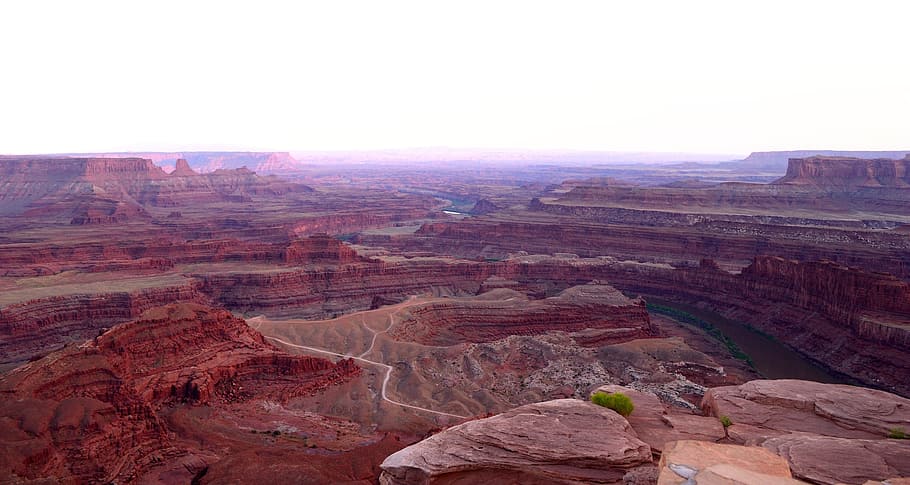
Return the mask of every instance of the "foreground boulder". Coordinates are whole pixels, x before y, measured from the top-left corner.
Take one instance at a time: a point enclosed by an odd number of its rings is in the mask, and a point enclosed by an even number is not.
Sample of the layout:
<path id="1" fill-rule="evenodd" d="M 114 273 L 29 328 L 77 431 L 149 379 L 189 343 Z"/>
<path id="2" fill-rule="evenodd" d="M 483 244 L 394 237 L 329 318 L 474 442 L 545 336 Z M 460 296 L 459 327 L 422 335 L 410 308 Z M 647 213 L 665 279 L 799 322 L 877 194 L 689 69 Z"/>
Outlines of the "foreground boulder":
<path id="1" fill-rule="evenodd" d="M 678 485 L 687 484 L 690 479 L 701 485 L 717 483 L 730 484 L 753 484 L 757 485 L 776 484 L 796 484 L 805 482 L 793 479 L 787 461 L 783 458 L 763 448 L 721 444 L 702 441 L 684 440 L 668 443 L 661 457 L 658 485 Z"/>
<path id="2" fill-rule="evenodd" d="M 701 403 L 707 414 L 728 418 L 733 424 L 727 429 L 730 440 L 736 443 L 762 446 L 785 458 L 789 463 L 794 476 L 814 483 L 829 484 L 861 484 L 867 481 L 910 476 L 910 440 L 888 439 L 892 431 L 910 430 L 910 400 L 890 393 L 859 387 L 794 380 L 755 380 L 742 385 L 709 389 Z"/>
<path id="3" fill-rule="evenodd" d="M 862 440 L 803 434 L 799 433 L 768 439 L 761 445 L 787 459 L 793 472 L 797 476 L 814 483 L 832 484 L 837 483 L 860 484 L 869 479 L 885 480 L 890 477 L 903 476 L 910 476 L 910 440 Z"/>
<path id="4" fill-rule="evenodd" d="M 624 417 L 610 410 L 576 399 L 560 399 L 522 406 L 497 416 L 469 422 L 453 427 L 389 456 L 380 467 L 384 470 L 379 481 L 385 485 L 470 483 L 483 482 L 536 484 L 551 483 L 623 483 L 623 476 L 647 475 L 648 470 L 635 470 L 651 466 L 651 448 L 639 438 Z"/>
<path id="5" fill-rule="evenodd" d="M 700 406 L 709 414 L 728 417 L 732 420 L 731 436 L 744 441 L 792 432 L 804 432 L 835 437 L 869 439 L 885 438 L 893 428 L 901 428 L 910 432 L 910 400 L 887 392 L 846 385 L 839 385 L 797 380 L 754 380 L 741 385 L 715 388 L 708 390 Z"/>
<path id="6" fill-rule="evenodd" d="M 597 388 L 592 394 L 598 392 L 609 393 L 621 393 L 629 397 L 635 406 L 632 414 L 626 418 L 640 439 L 648 444 L 656 454 L 662 452 L 667 444 L 680 440 L 717 441 L 725 438 L 725 430 L 717 418 L 696 415 L 685 409 L 666 405 L 654 394 L 616 385 L 604 385 Z"/>

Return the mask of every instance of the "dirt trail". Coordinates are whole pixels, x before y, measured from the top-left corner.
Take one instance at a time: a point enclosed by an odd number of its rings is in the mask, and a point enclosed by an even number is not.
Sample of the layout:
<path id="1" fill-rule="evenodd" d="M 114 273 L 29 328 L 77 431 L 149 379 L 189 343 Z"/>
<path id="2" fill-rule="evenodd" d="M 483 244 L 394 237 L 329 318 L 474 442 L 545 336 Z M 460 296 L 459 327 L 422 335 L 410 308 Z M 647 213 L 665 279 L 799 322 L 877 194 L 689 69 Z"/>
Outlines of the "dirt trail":
<path id="1" fill-rule="evenodd" d="M 396 317 L 401 311 L 405 310 L 416 297 L 412 296 L 406 303 L 388 315 L 389 322 L 386 328 L 380 331 L 374 331 L 361 321 L 363 327 L 373 332 L 373 336 L 370 347 L 364 352 L 358 356 L 340 353 L 318 348 L 296 344 L 279 338 L 263 334 L 265 338 L 289 347 L 345 358 L 349 358 L 364 363 L 381 367 L 386 370 L 381 387 L 381 396 L 383 400 L 392 404 L 403 407 L 440 415 L 462 419 L 467 419 L 471 417 L 439 411 L 408 404 L 388 398 L 387 388 L 393 369 L 390 365 L 364 358 L 373 350 L 378 336 L 387 332 L 394 326 Z M 258 331 L 263 322 L 268 320 L 263 316 L 258 316 L 247 320 L 252 327 Z"/>

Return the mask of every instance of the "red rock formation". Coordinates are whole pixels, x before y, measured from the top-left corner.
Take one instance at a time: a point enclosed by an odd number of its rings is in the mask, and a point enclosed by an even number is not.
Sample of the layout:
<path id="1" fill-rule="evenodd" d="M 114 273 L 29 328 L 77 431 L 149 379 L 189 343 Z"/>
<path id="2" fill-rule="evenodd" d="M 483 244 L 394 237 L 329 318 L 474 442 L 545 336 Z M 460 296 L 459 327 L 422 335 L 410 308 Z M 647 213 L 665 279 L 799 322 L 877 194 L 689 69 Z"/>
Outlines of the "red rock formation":
<path id="1" fill-rule="evenodd" d="M 898 476 L 910 476 L 910 441 L 887 439 L 892 429 L 910 429 L 910 401 L 892 394 L 858 387 L 793 380 L 756 380 L 742 385 L 709 389 L 701 405 L 711 416 L 728 416 L 733 425 L 728 428 L 729 438 L 736 443 L 759 444 L 788 459 L 795 476 L 816 483 L 829 484 L 842 483 L 859 484 L 869 480 L 882 480 Z"/>
<path id="2" fill-rule="evenodd" d="M 715 416 L 728 416 L 734 424 L 730 431 L 731 438 L 740 442 L 792 432 L 804 432 L 827 436 L 862 439 L 885 439 L 893 428 L 910 428 L 910 400 L 887 392 L 846 385 L 827 384 L 797 380 L 756 380 L 737 386 L 716 387 L 707 391 L 701 405 L 707 414 Z"/>
<path id="3" fill-rule="evenodd" d="M 450 428 L 419 443 L 391 455 L 383 462 L 380 483 L 388 485 L 474 483 L 507 481 L 538 485 L 553 483 L 623 483 L 623 476 L 633 476 L 639 468 L 651 468 L 651 451 L 648 445 L 639 440 L 627 421 L 615 412 L 590 403 L 572 399 L 562 399 L 523 406 L 493 417 L 472 421 Z"/>
<path id="4" fill-rule="evenodd" d="M 408 312 L 410 316 L 397 325 L 390 334 L 396 339 L 429 345 L 446 346 L 458 343 L 487 342 L 515 335 L 532 335 L 554 331 L 574 332 L 586 329 L 609 330 L 584 341 L 585 346 L 597 346 L 656 336 L 659 332 L 651 323 L 643 301 L 629 299 L 610 286 L 593 284 L 569 288 L 556 297 L 533 301 L 528 301 L 525 295 L 509 290 L 498 290 L 473 298 L 461 298 L 411 307 Z"/>
<path id="5" fill-rule="evenodd" d="M 859 484 L 906 475 L 910 472 L 910 441 L 887 439 L 880 429 L 887 425 L 906 425 L 910 408 L 904 398 L 856 387 L 786 380 L 782 381 L 753 381 L 740 386 L 711 389 L 705 399 L 711 416 L 700 416 L 664 406 L 655 396 L 618 386 L 603 386 L 600 391 L 626 393 L 636 406 L 628 418 L 585 401 L 562 399 L 518 407 L 500 415 L 455 426 L 389 456 L 382 465 L 381 483 L 386 485 L 471 483 L 514 479 L 523 483 L 619 483 L 684 485 L 688 483 L 801 484 L 801 479 L 820 484 Z M 659 471 L 640 453 L 643 445 L 660 457 Z M 725 430 L 718 417 L 727 416 L 734 423 Z M 588 445 L 598 449 L 597 457 L 585 455 Z M 743 433 L 751 437 L 749 444 L 742 441 Z M 864 432 L 873 428 L 877 435 Z"/>
<path id="6" fill-rule="evenodd" d="M 193 275 L 204 283 L 202 291 L 224 306 L 242 311 L 256 311 L 276 315 L 303 315 L 318 317 L 347 311 L 368 309 L 375 297 L 398 299 L 421 293 L 450 293 L 464 295 L 476 295 L 483 283 L 493 275 L 534 285 L 543 282 L 555 282 L 560 288 L 589 282 L 604 276 L 606 260 L 582 260 L 534 256 L 497 262 L 485 262 L 443 258 L 390 258 L 329 267 L 278 269 L 268 272 L 211 272 Z"/>
<path id="7" fill-rule="evenodd" d="M 343 264 L 352 263 L 361 259 L 354 250 L 340 241 L 325 234 L 320 234 L 293 241 L 288 245 L 284 252 L 284 261 L 289 264 L 326 263 Z"/>
<path id="8" fill-rule="evenodd" d="M 747 281 L 746 286 L 750 291 L 763 291 L 765 297 L 775 301 L 784 300 L 803 308 L 819 311 L 834 320 L 850 327 L 859 337 L 910 349 L 910 284 L 889 274 L 869 273 L 828 261 L 801 263 L 774 257 L 758 258 L 742 271 L 742 279 Z M 778 290 L 769 295 L 772 287 Z"/>
<path id="9" fill-rule="evenodd" d="M 630 398 L 634 406 L 633 413 L 626 418 L 640 439 L 648 444 L 655 453 L 662 453 L 667 445 L 674 441 L 685 440 L 719 441 L 725 437 L 725 431 L 718 419 L 694 414 L 677 406 L 670 406 L 662 402 L 656 395 L 617 385 L 603 385 L 594 390 L 591 394 L 601 392 L 609 394 L 620 393 Z"/>
<path id="10" fill-rule="evenodd" d="M 234 169 L 244 167 L 250 167 L 257 172 L 263 173 L 292 171 L 300 168 L 302 164 L 287 152 L 144 152 L 140 153 L 100 153 L 91 156 L 111 158 L 118 158 L 126 156 L 135 156 L 152 160 L 159 165 L 163 165 L 177 163 L 181 160 L 188 160 L 188 165 L 203 173 L 212 172 L 219 169 Z"/>
<path id="11" fill-rule="evenodd" d="M 174 176 L 194 176 L 199 174 L 191 168 L 186 159 L 181 158 L 176 161 L 175 170 L 169 175 Z"/>
<path id="12" fill-rule="evenodd" d="M 288 356 L 265 342 L 263 337 L 226 311 L 217 311 L 195 305 L 174 305 L 149 311 L 140 320 L 120 325 L 84 345 L 69 347 L 0 376 L 0 421 L 6 430 L 0 436 L 0 481 L 47 479 L 66 482 L 118 481 L 132 482 L 156 463 L 187 452 L 175 445 L 157 411 L 166 403 L 191 402 L 195 404 L 244 401 L 254 396 L 281 401 L 297 395 L 308 394 L 350 378 L 360 370 L 351 360 L 335 364 L 319 358 Z"/>
<path id="13" fill-rule="evenodd" d="M 310 267 L 352 263 L 361 260 L 350 246 L 328 236 L 322 235 L 296 240 L 290 243 L 269 245 L 254 245 L 228 241 L 202 241 L 189 246 L 167 245 L 134 248 L 100 246 L 39 251 L 23 251 L 19 253 L 20 261 L 10 257 L 8 264 L 27 266 L 41 260 L 68 260 L 74 263 L 59 268 L 93 273 L 119 271 L 133 273 L 127 280 L 117 276 L 123 289 L 119 290 L 116 281 L 106 285 L 68 285 L 54 294 L 36 297 L 26 289 L 6 294 L 13 303 L 0 304 L 0 365 L 23 361 L 57 348 L 65 342 L 78 342 L 95 336 L 100 329 L 135 318 L 149 308 L 175 302 L 206 302 L 210 299 L 199 290 L 203 285 L 202 281 L 171 275 L 162 276 L 146 285 L 137 273 L 157 273 L 172 269 L 176 261 L 182 263 L 197 261 L 255 261 L 287 264 Z M 141 257 L 134 259 L 119 259 L 132 255 L 139 256 L 165 254 L 175 258 Z M 127 289 L 138 284 L 143 288 Z M 44 263 L 40 268 L 48 268 L 50 264 Z M 22 300 L 14 301 L 21 294 Z M 93 262 L 81 261 L 97 259 Z"/>
<path id="14" fill-rule="evenodd" d="M 317 235 L 312 241 L 305 237 L 290 238 L 284 234 L 272 234 L 273 241 L 263 242 L 215 238 L 195 240 L 159 238 L 143 241 L 139 240 L 121 241 L 115 240 L 65 245 L 13 245 L 6 247 L 0 246 L 0 276 L 18 276 L 52 274 L 73 270 L 92 272 L 114 271 L 150 267 L 150 261 L 158 261 L 157 266 L 161 268 L 172 267 L 176 264 L 206 263 L 231 261 L 302 265 L 308 262 L 323 262 L 347 263 L 359 260 L 354 250 L 337 240 L 324 235 Z"/>
<path id="15" fill-rule="evenodd" d="M 666 451 L 661 454 L 658 484 L 664 485 L 719 484 L 754 485 L 805 485 L 803 481 L 793 479 L 787 460 L 769 450 L 753 446 L 740 446 L 693 440 L 682 440 L 669 443 Z"/>
<path id="16" fill-rule="evenodd" d="M 826 262 L 802 263 L 770 257 L 759 258 L 739 275 L 720 270 L 710 263 L 698 268 L 671 269 L 645 265 L 616 264 L 602 276 L 620 289 L 707 305 L 732 319 L 744 322 L 774 336 L 804 354 L 832 369 L 868 384 L 910 396 L 910 387 L 904 377 L 910 373 L 910 360 L 906 352 L 910 328 L 906 308 L 908 285 L 889 275 L 871 273 Z"/>
<path id="17" fill-rule="evenodd" d="M 14 214 L 23 212 L 25 208 L 52 204 L 62 199 L 87 193 L 103 193 L 106 197 L 126 203 L 154 206 L 177 206 L 204 203 L 249 201 L 251 196 L 262 195 L 276 196 L 284 194 L 313 192 L 313 188 L 268 177 L 260 177 L 247 169 L 221 170 L 198 177 L 185 162 L 181 164 L 180 171 L 170 176 L 148 159 L 134 158 L 0 158 L 0 199 L 5 213 Z"/>
<path id="18" fill-rule="evenodd" d="M 173 286 L 150 287 L 130 291 L 84 292 L 40 298 L 7 305 L 0 308 L 0 363 L 5 364 L 23 361 L 48 352 L 66 343 L 81 342 L 96 336 L 103 329 L 134 318 L 151 308 L 175 302 L 203 302 L 207 300 L 198 290 L 201 285 L 191 280 L 174 280 Z"/>
<path id="19" fill-rule="evenodd" d="M 790 158 L 786 175 L 773 183 L 778 184 L 803 185 L 812 185 L 824 187 L 844 188 L 867 187 L 894 187 L 903 188 L 910 187 L 910 161 L 906 158 L 900 160 L 884 159 L 864 159 L 849 157 L 819 156 L 804 158 Z"/>
<path id="20" fill-rule="evenodd" d="M 484 198 L 477 201 L 472 208 L 470 212 L 471 214 L 480 215 L 486 214 L 497 211 L 503 209 L 488 198 Z"/>
<path id="21" fill-rule="evenodd" d="M 720 261 L 727 267 L 743 266 L 754 257 L 769 254 L 805 261 L 827 259 L 873 271 L 885 271 L 904 278 L 910 274 L 910 241 L 905 234 L 871 228 L 822 228 L 807 220 L 799 221 L 793 220 L 776 223 L 715 221 L 702 215 L 691 216 L 653 211 L 647 211 L 647 218 L 615 223 L 570 218 L 563 215 L 534 220 L 512 217 L 481 218 L 425 223 L 413 236 L 392 238 L 361 237 L 356 240 L 361 244 L 374 244 L 411 251 L 422 251 L 468 258 L 486 257 L 501 258 L 518 251 L 526 251 L 533 254 L 552 254 L 556 252 L 570 252 L 584 256 L 611 256 L 619 259 L 673 263 L 710 258 Z M 688 222 L 668 225 L 667 220 L 688 220 Z"/>

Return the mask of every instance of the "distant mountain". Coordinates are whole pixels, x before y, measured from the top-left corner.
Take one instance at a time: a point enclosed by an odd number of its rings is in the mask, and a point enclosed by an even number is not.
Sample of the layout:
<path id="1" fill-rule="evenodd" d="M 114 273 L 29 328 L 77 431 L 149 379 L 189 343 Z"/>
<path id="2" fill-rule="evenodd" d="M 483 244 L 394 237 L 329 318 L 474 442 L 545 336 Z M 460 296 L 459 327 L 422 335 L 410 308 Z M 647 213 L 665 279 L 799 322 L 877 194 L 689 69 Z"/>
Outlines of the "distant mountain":
<path id="1" fill-rule="evenodd" d="M 730 168 L 741 169 L 759 170 L 773 172 L 778 172 L 782 175 L 787 172 L 789 158 L 806 158 L 814 156 L 821 156 L 828 157 L 835 156 L 852 157 L 864 159 L 886 158 L 891 159 L 903 159 L 906 155 L 910 154 L 910 150 L 888 151 L 849 151 L 827 150 L 796 150 L 792 151 L 779 151 L 753 152 L 746 158 L 740 161 L 726 162 L 718 165 Z"/>
<path id="2" fill-rule="evenodd" d="M 157 165 L 169 172 L 175 169 L 177 160 L 185 159 L 193 170 L 202 173 L 208 173 L 220 169 L 234 169 L 244 167 L 261 174 L 266 174 L 293 171 L 301 168 L 303 164 L 286 152 L 118 152 L 114 153 L 70 154 L 75 156 L 90 157 L 107 157 L 111 158 L 126 157 L 134 157 L 152 160 Z"/>

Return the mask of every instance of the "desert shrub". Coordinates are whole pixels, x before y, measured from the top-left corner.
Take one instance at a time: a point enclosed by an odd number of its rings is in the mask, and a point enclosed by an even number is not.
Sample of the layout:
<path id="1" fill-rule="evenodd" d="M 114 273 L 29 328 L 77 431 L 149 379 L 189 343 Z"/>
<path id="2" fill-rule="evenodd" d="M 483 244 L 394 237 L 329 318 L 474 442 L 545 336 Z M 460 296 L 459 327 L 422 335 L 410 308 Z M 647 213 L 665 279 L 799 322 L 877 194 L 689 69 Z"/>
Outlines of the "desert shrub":
<path id="1" fill-rule="evenodd" d="M 631 399 L 624 394 L 618 392 L 608 394 L 604 392 L 596 392 L 591 396 L 591 400 L 594 404 L 611 409 L 625 417 L 629 416 L 634 411 L 634 405 Z"/>
<path id="2" fill-rule="evenodd" d="M 888 437 L 894 439 L 910 439 L 910 434 L 909 434 L 901 428 L 892 428 L 889 432 Z"/>
<path id="3" fill-rule="evenodd" d="M 731 419 L 727 416 L 721 416 L 719 419 L 724 428 L 726 428 L 732 425 L 733 424 Z"/>

